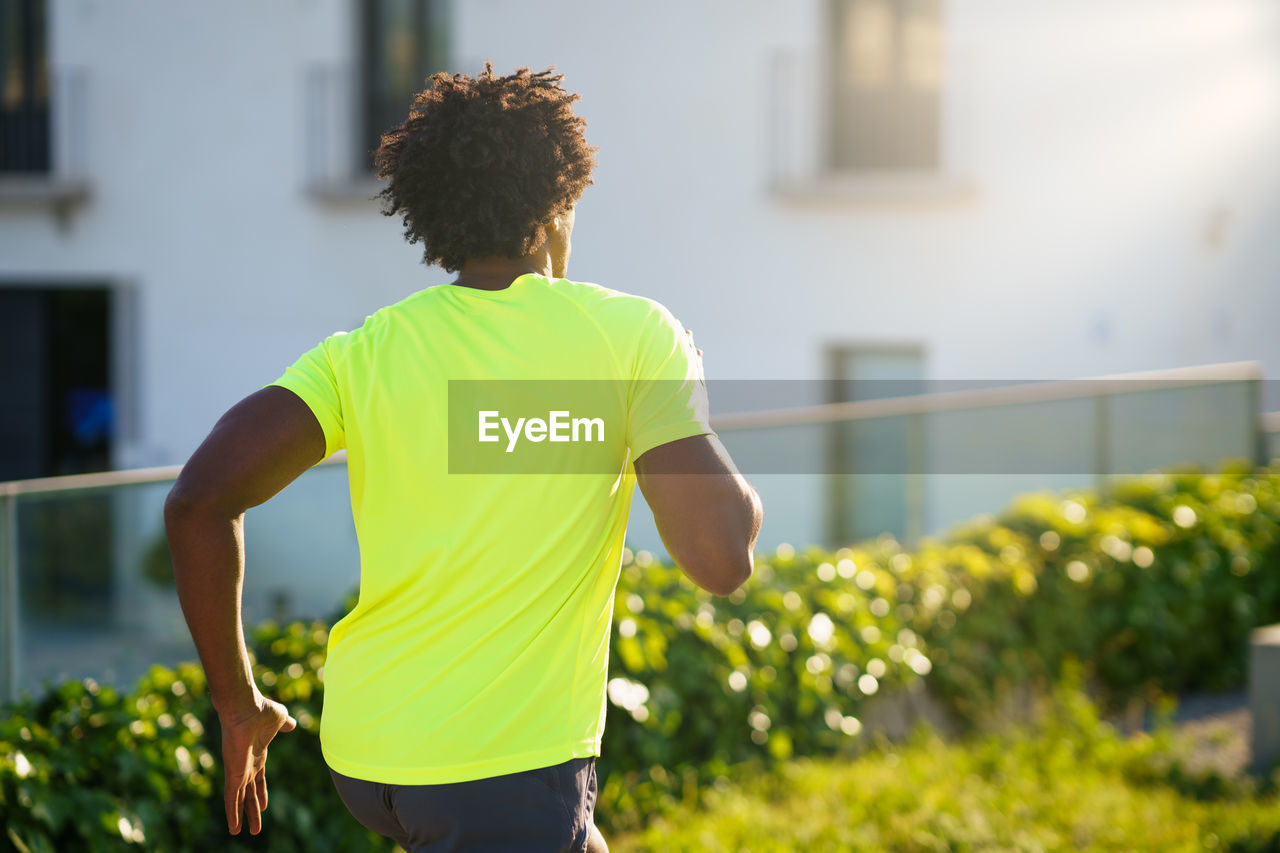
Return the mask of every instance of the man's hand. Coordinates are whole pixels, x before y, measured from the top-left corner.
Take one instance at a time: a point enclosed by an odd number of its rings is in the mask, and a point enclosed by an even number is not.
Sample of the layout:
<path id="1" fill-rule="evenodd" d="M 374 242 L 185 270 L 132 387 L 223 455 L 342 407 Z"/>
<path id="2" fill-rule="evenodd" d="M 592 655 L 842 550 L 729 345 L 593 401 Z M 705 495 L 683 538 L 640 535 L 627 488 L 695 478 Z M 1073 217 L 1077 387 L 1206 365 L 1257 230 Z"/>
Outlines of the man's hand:
<path id="1" fill-rule="evenodd" d="M 226 780 L 224 794 L 226 815 L 230 834 L 240 833 L 242 813 L 247 815 L 251 835 L 258 835 L 261 830 L 261 813 L 266 809 L 268 800 L 266 778 L 267 747 L 278 732 L 295 730 L 296 722 L 282 703 L 257 695 L 257 706 L 233 713 L 218 712 L 222 731 L 222 750 Z"/>
<path id="2" fill-rule="evenodd" d="M 324 456 L 325 440 L 322 428 L 303 399 L 282 387 L 270 386 L 251 394 L 226 413 L 184 467 L 165 504 L 165 520 L 179 600 L 207 677 L 211 700 L 219 715 L 223 738 L 226 816 L 231 834 L 240 832 L 242 814 L 248 812 L 251 835 L 261 831 L 261 813 L 268 803 L 265 773 L 267 746 L 279 731 L 292 731 L 297 725 L 284 706 L 262 696 L 256 685 L 243 633 L 241 598 L 244 569 L 243 519 L 245 510 L 266 501 Z"/>

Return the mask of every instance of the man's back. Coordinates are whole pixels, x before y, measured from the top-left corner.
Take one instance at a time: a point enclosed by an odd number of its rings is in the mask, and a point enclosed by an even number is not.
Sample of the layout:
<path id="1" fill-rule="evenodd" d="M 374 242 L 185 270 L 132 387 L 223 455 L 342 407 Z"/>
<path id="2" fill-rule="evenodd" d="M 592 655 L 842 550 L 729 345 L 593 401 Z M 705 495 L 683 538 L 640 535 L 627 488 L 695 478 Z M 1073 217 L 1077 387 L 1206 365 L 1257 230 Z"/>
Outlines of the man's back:
<path id="1" fill-rule="evenodd" d="M 545 766 L 600 752 L 612 604 L 635 479 L 629 460 L 662 443 L 710 433 L 697 355 L 679 323 L 657 302 L 590 284 L 529 274 L 502 290 L 488 291 L 449 285 L 423 290 L 372 315 L 358 330 L 330 336 L 274 382 L 296 392 L 312 410 L 325 432 L 326 454 L 347 448 L 353 510 L 361 551 L 361 590 L 358 605 L 330 631 L 321 737 L 326 761 L 342 774 L 403 785 L 457 782 Z M 502 424 L 501 401 L 545 401 L 542 413 L 571 405 L 568 398 L 595 402 L 586 415 L 603 423 L 590 446 L 530 442 Z M 486 412 L 498 442 L 480 445 L 480 417 Z M 537 459 L 583 459 L 552 474 Z M 468 405 L 460 388 L 495 408 Z"/>

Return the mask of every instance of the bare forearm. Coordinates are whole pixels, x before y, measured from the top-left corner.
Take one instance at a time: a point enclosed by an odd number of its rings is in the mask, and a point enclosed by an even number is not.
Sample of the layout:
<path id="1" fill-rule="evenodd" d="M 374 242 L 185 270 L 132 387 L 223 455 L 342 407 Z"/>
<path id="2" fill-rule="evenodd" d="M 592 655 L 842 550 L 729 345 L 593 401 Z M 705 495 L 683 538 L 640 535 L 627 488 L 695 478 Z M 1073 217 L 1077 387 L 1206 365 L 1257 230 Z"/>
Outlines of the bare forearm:
<path id="1" fill-rule="evenodd" d="M 254 705 L 257 693 L 243 633 L 241 602 L 244 568 L 243 535 L 243 514 L 234 517 L 207 507 L 182 505 L 171 501 L 166 507 L 165 518 L 179 601 L 206 675 L 213 704 L 219 712 L 232 712 Z"/>

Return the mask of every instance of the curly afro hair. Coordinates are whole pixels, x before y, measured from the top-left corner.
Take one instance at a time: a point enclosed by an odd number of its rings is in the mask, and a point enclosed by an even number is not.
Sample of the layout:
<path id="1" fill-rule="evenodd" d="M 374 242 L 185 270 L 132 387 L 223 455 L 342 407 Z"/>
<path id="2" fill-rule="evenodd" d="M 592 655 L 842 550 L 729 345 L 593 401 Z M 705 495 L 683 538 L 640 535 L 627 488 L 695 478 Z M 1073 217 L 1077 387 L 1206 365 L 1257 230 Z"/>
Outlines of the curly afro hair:
<path id="1" fill-rule="evenodd" d="M 526 66 L 507 76 L 493 76 L 492 62 L 485 62 L 485 70 L 475 77 L 438 72 L 427 79 L 428 87 L 415 96 L 406 121 L 383 135 L 375 156 L 377 177 L 391 179 L 380 193 L 384 215 L 401 215 L 407 241 L 424 245 L 423 262 L 458 272 L 466 259 L 486 257 L 522 258 L 546 240 L 544 224 L 573 207 L 591 180 L 596 148 L 587 144 L 583 132 L 587 121 L 572 114 L 571 105 L 581 97 L 559 87 L 564 74 L 553 75 L 554 66 L 533 74 Z"/>

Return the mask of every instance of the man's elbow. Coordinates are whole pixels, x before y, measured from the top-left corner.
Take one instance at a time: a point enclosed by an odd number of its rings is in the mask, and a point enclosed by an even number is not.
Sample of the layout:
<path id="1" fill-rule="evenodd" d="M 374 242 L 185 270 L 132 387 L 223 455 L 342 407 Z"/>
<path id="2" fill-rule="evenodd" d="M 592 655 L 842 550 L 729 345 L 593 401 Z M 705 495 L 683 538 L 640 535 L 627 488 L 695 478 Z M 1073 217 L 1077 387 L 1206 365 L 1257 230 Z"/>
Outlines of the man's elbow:
<path id="1" fill-rule="evenodd" d="M 715 595 L 728 596 L 735 592 L 750 579 L 754 568 L 754 548 L 763 520 L 763 508 L 759 497 L 754 489 L 748 488 L 747 501 L 749 512 L 747 543 L 745 547 L 738 546 L 727 553 L 719 560 L 719 570 L 716 572 L 714 586 L 703 586 Z"/>
<path id="2" fill-rule="evenodd" d="M 741 525 L 730 534 L 714 538 L 704 538 L 686 555 L 688 562 L 681 562 L 678 555 L 673 554 L 678 564 L 685 568 L 686 574 L 700 587 L 715 595 L 728 596 L 734 593 L 751 577 L 754 567 L 754 549 L 763 519 L 763 509 L 759 498 L 753 489 L 749 489 L 745 499 L 746 515 Z"/>
<path id="3" fill-rule="evenodd" d="M 748 561 L 746 565 L 735 572 L 728 575 L 729 581 L 717 589 L 708 590 L 715 595 L 728 597 L 733 594 L 749 580 L 752 574 L 753 569 L 752 562 Z"/>
<path id="4" fill-rule="evenodd" d="M 223 515 L 236 515 L 228 507 L 222 495 L 180 476 L 169 491 L 164 504 L 164 516 L 166 528 L 170 529 L 188 519 L 212 514 Z"/>
<path id="5" fill-rule="evenodd" d="M 739 589 L 752 575 L 754 564 L 752 552 L 745 552 L 744 554 L 728 556 L 713 560 L 691 560 L 688 565 L 683 566 L 686 573 L 699 587 L 717 596 L 729 596 Z"/>

